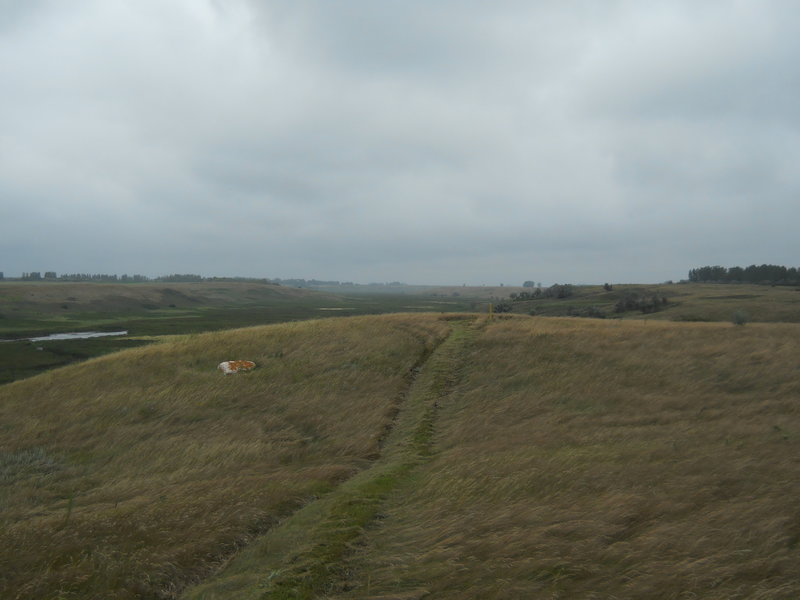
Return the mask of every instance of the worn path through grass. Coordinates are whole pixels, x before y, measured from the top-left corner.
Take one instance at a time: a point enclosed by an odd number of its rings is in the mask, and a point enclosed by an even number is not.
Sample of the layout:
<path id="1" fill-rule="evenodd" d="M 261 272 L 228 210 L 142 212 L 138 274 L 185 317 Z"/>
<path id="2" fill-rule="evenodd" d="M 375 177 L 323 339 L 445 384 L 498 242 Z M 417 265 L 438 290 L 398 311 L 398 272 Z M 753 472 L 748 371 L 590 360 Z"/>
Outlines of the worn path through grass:
<path id="1" fill-rule="evenodd" d="M 478 324 L 453 320 L 451 334 L 414 371 L 414 378 L 396 420 L 383 445 L 381 458 L 373 466 L 350 479 L 328 495 L 302 508 L 249 546 L 210 581 L 189 590 L 183 596 L 184 600 L 309 599 L 347 591 L 350 587 L 348 558 L 367 527 L 381 517 L 381 507 L 393 491 L 412 476 L 416 468 L 430 457 L 440 401 L 449 394 L 457 381 L 465 352 L 478 330 Z"/>

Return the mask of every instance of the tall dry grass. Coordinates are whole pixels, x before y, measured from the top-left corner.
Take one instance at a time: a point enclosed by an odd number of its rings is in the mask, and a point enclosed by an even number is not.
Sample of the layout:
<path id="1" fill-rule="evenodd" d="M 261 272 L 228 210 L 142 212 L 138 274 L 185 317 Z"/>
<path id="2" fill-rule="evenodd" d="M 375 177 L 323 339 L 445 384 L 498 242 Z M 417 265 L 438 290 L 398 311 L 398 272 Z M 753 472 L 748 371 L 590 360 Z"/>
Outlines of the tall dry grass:
<path id="1" fill-rule="evenodd" d="M 385 516 L 364 538 L 361 550 L 350 560 L 353 590 L 341 597 L 496 599 L 500 598 L 625 599 L 631 598 L 784 599 L 800 597 L 800 519 L 797 508 L 800 486 L 800 330 L 797 325 L 683 324 L 518 318 L 493 322 L 473 345 L 460 386 L 441 402 L 434 456 L 384 508 Z"/>
<path id="2" fill-rule="evenodd" d="M 408 370 L 448 334 L 448 325 L 433 316 L 389 316 L 304 322 L 182 337 L 174 341 L 105 357 L 0 387 L 0 598 L 114 599 L 174 597 L 183 586 L 207 574 L 243 544 L 290 511 L 364 467 L 374 458 L 408 382 Z M 215 369 L 220 360 L 253 359 L 259 368 L 247 374 L 225 376 Z"/>

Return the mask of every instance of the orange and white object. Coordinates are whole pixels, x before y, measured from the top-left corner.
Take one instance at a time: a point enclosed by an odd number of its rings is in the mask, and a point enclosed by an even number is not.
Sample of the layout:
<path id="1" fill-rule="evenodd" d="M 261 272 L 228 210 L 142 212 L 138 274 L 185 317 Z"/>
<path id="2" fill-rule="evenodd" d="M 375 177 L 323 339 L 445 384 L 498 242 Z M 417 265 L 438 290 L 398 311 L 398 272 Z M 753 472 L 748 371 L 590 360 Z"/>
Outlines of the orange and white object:
<path id="1" fill-rule="evenodd" d="M 235 360 L 231 361 L 224 361 L 218 365 L 218 369 L 227 375 L 239 372 L 252 370 L 256 366 L 254 362 L 245 360 Z"/>

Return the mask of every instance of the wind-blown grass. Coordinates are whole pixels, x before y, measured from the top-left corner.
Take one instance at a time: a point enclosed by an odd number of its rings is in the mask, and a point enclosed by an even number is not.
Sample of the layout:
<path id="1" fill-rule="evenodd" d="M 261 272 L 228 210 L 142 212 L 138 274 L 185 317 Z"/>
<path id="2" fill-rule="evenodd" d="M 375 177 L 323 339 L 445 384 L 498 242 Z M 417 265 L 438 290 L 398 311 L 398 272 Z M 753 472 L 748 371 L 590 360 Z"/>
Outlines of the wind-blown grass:
<path id="1" fill-rule="evenodd" d="M 197 580 L 278 519 L 366 466 L 375 456 L 408 382 L 408 370 L 447 334 L 449 327 L 434 316 L 401 316 L 332 319 L 199 335 L 112 355 L 4 386 L 0 393 L 0 598 L 171 598 L 190 581 Z M 253 359 L 259 367 L 250 373 L 225 376 L 215 369 L 219 361 L 236 358 Z"/>
<path id="2" fill-rule="evenodd" d="M 447 322 L 434 315 L 397 315 L 307 322 L 188 337 L 84 363 L 0 388 L 0 598 L 170 598 L 190 582 L 199 580 L 265 531 L 217 585 L 200 586 L 191 598 L 224 598 L 236 588 L 255 598 L 268 593 L 346 598 L 542 598 L 597 599 L 630 598 L 788 599 L 800 597 L 800 521 L 795 504 L 800 491 L 800 334 L 796 324 L 684 323 L 512 317 L 486 322 L 457 353 L 432 355 L 424 404 L 399 414 L 396 426 L 387 434 L 401 403 L 408 409 L 409 370 L 432 351 L 457 340 Z M 251 373 L 226 377 L 213 369 L 220 360 L 250 358 L 260 366 Z M 398 436 L 416 454 L 413 462 L 392 463 Z M 385 470 L 367 470 L 380 453 Z"/>
<path id="3" fill-rule="evenodd" d="M 518 318 L 496 322 L 477 340 L 466 365 L 464 382 L 440 409 L 433 459 L 383 508 L 386 518 L 363 538 L 360 552 L 350 560 L 352 590 L 340 597 L 464 598 L 800 598 L 800 577 L 797 572 L 800 531 L 796 502 L 800 489 L 800 409 L 800 328 L 794 325 L 668 324 Z"/>

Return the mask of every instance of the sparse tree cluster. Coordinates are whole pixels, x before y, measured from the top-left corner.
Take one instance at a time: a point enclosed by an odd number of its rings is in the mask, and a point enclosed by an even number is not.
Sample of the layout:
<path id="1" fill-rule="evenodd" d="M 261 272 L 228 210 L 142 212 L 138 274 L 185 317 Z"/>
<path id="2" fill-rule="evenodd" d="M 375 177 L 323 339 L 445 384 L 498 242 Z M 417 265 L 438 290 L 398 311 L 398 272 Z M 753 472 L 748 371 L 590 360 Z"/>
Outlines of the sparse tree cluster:
<path id="1" fill-rule="evenodd" d="M 512 304 L 505 302 L 500 302 L 493 305 L 493 312 L 498 313 L 507 313 L 512 311 Z"/>
<path id="2" fill-rule="evenodd" d="M 800 284 L 800 271 L 795 267 L 789 267 L 774 265 L 763 264 L 759 266 L 753 265 L 744 268 L 740 267 L 705 266 L 689 270 L 688 278 L 690 282 L 740 283 L 752 283 L 782 285 Z"/>
<path id="3" fill-rule="evenodd" d="M 574 293 L 574 287 L 570 284 L 555 284 L 547 288 L 533 288 L 532 291 L 525 291 L 517 293 L 511 293 L 510 298 L 512 302 L 517 302 L 521 301 L 534 300 L 542 298 L 556 298 L 561 299 L 571 297 Z"/>
<path id="4" fill-rule="evenodd" d="M 626 294 L 615 304 L 614 313 L 620 313 L 637 310 L 645 314 L 659 311 L 666 307 L 669 301 L 665 296 L 657 294 L 647 295 Z"/>

